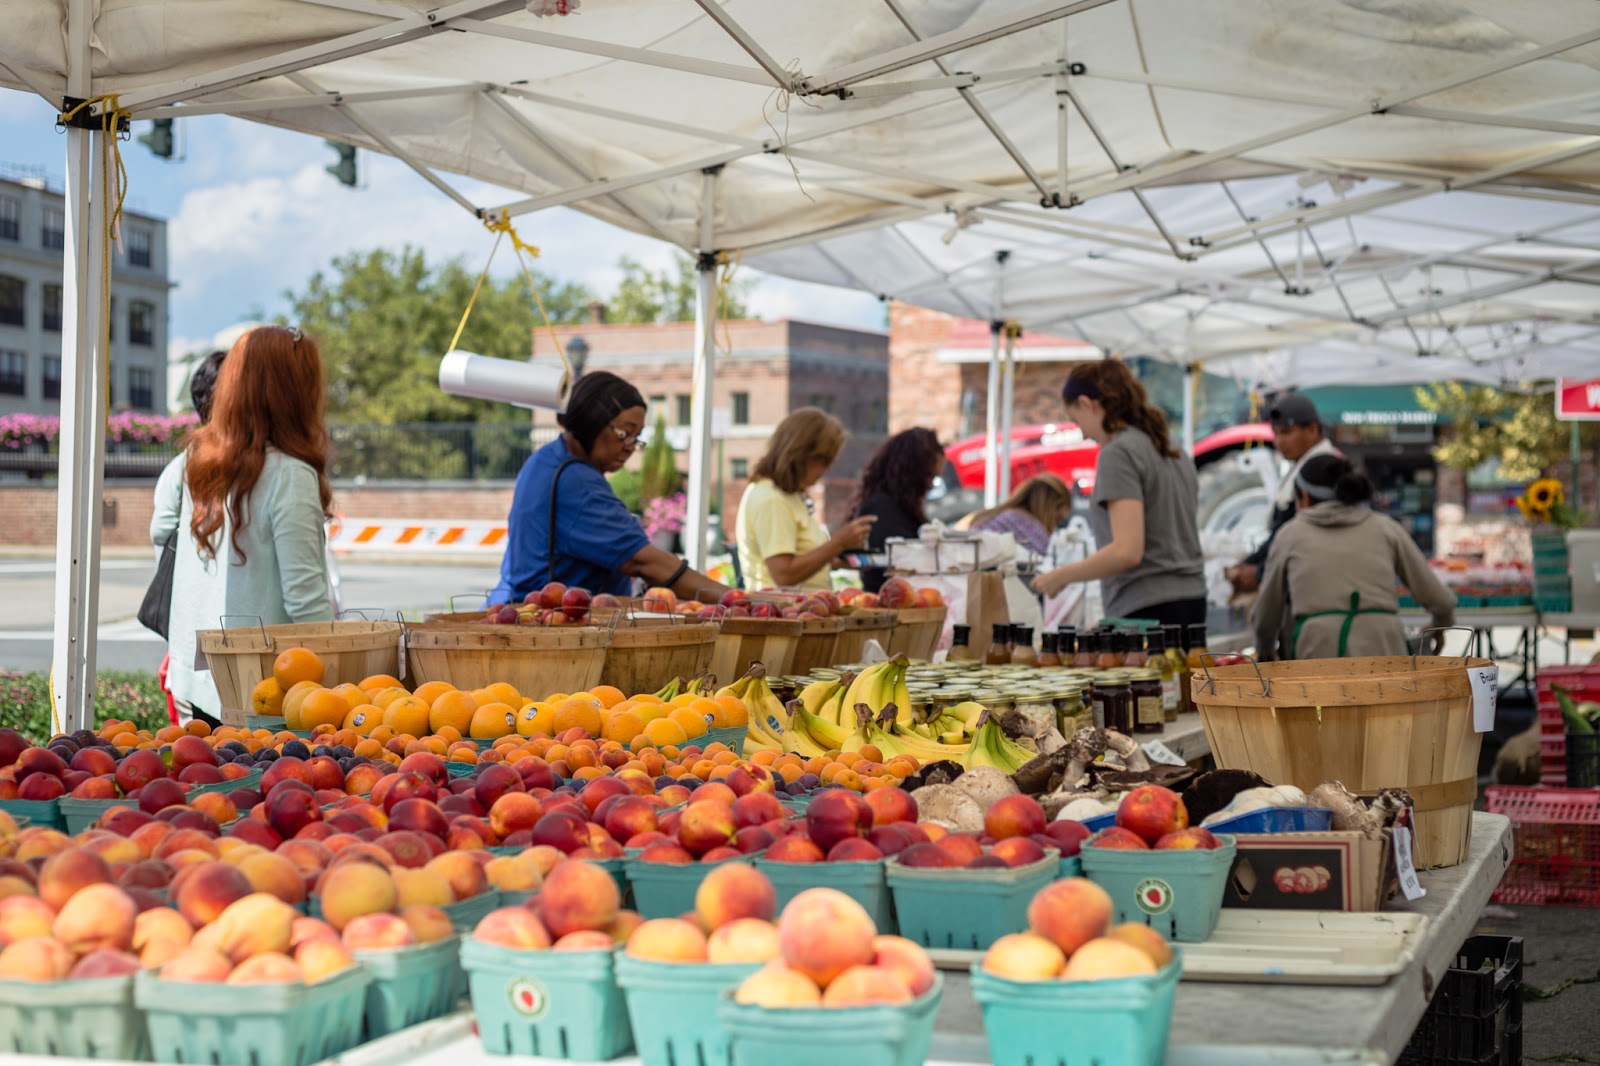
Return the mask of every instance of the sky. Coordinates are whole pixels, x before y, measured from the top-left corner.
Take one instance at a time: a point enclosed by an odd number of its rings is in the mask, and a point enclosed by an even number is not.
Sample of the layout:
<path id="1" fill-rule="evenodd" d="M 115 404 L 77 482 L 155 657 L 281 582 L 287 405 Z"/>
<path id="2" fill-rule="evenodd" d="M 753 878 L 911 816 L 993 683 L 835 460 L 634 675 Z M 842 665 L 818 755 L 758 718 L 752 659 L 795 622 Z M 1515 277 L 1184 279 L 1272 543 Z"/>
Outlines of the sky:
<path id="1" fill-rule="evenodd" d="M 170 295 L 169 357 L 211 347 L 213 337 L 254 316 L 285 311 L 284 290 L 302 290 L 309 278 L 343 252 L 411 244 L 424 250 L 430 263 L 462 255 L 471 269 L 478 270 L 494 239 L 477 220 L 398 161 L 374 152 L 358 151 L 359 189 L 346 188 L 323 170 L 336 157 L 320 138 L 222 116 L 203 116 L 177 122 L 178 161 L 160 160 L 135 139 L 121 145 L 129 180 L 129 208 L 168 220 L 169 276 L 176 284 Z M 672 246 L 619 229 L 570 209 L 556 208 L 518 218 L 518 234 L 543 251 L 537 267 L 548 275 L 583 283 L 603 297 L 619 282 L 618 258 L 628 256 L 658 270 L 672 262 Z M 747 303 L 762 318 L 793 318 L 854 327 L 884 329 L 884 305 L 868 294 L 781 279 L 745 269 L 757 282 Z M 65 183 L 65 138 L 55 127 L 55 109 L 34 95 L 0 88 L 0 173 L 15 167 L 41 168 L 54 189 Z M 496 203 L 512 197 L 483 183 L 447 175 L 448 181 L 475 203 Z M 506 277 L 516 269 L 512 256 L 497 255 L 494 273 Z M 134 138 L 148 130 L 148 122 L 135 122 Z"/>

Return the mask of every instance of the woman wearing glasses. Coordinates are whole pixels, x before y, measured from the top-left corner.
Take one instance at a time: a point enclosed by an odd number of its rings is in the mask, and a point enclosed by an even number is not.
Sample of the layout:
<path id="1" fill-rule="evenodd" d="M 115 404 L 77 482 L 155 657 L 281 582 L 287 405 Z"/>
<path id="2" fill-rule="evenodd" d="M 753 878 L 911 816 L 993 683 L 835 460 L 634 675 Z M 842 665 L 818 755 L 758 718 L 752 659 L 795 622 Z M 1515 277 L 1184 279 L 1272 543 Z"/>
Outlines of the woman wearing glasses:
<path id="1" fill-rule="evenodd" d="M 650 544 L 640 523 L 613 492 L 606 476 L 622 468 L 638 445 L 647 414 L 644 398 L 632 384 L 608 372 L 589 372 L 575 383 L 565 411 L 556 417 L 563 433 L 530 456 L 519 474 L 508 519 L 508 540 L 499 583 L 489 596 L 489 603 L 519 603 L 551 581 L 620 596 L 632 595 L 636 578 L 653 587 L 668 587 L 684 599 L 716 600 L 726 587 L 689 568 L 686 562 Z"/>

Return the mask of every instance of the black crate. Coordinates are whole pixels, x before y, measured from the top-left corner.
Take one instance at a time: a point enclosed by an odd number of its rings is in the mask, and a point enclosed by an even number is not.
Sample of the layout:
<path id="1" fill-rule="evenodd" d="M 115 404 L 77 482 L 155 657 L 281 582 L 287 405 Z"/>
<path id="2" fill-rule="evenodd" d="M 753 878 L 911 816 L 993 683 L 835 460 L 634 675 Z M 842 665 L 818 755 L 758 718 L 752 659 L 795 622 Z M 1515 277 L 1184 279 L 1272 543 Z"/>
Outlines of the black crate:
<path id="1" fill-rule="evenodd" d="M 1519 1066 L 1522 1060 L 1522 1011 L 1523 939 L 1516 937 L 1480 935 L 1469 937 L 1459 949 L 1455 964 L 1447 973 L 1399 1061 L 1400 1066 L 1434 1066 L 1440 1064 Z"/>
<path id="2" fill-rule="evenodd" d="M 1566 737 L 1566 782 L 1568 788 L 1600 788 L 1600 733 L 1579 733 L 1567 732 Z"/>

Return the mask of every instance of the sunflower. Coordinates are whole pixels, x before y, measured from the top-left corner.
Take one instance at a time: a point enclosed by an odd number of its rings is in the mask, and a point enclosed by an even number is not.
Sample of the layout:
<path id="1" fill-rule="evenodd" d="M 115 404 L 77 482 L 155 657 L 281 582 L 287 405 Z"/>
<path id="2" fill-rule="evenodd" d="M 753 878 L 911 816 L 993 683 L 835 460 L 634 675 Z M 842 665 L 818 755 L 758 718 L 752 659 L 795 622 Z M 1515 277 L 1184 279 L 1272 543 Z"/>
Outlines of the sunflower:
<path id="1" fill-rule="evenodd" d="M 1539 510 L 1532 505 L 1526 495 L 1516 497 L 1514 502 L 1524 517 L 1530 521 L 1547 521 L 1549 516 L 1548 511 Z"/>
<path id="2" fill-rule="evenodd" d="M 1557 479 L 1545 478 L 1536 481 L 1529 486 L 1526 493 L 1527 498 L 1532 508 L 1548 513 L 1551 508 L 1564 502 L 1564 498 L 1561 484 Z"/>

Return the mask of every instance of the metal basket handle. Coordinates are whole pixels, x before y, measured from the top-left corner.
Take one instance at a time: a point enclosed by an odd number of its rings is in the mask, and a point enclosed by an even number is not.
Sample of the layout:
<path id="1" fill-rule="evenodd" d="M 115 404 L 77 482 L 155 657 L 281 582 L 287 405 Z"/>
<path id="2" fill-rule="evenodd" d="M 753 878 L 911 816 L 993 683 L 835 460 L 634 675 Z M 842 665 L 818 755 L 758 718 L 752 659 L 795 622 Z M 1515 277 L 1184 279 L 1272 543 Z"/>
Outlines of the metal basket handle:
<path id="1" fill-rule="evenodd" d="M 1476 636 L 1476 630 L 1471 627 L 1458 625 L 1443 627 L 1432 627 L 1423 629 L 1418 637 L 1425 637 L 1429 634 L 1457 630 L 1468 633 L 1470 638 Z M 1414 651 L 1412 657 L 1412 663 L 1413 673 L 1417 672 L 1417 662 L 1418 654 Z M 1461 657 L 1463 661 L 1463 669 L 1467 666 L 1470 656 L 1465 654 Z M 1469 639 L 1468 651 L 1471 651 L 1471 640 Z M 1443 643 L 1441 639 L 1439 648 L 1442 652 Z"/>
<path id="2" fill-rule="evenodd" d="M 1215 692 L 1214 685 L 1216 678 L 1211 674 L 1207 659 L 1215 660 L 1216 656 L 1209 652 L 1202 652 L 1200 657 L 1202 668 L 1206 675 L 1206 681 L 1202 683 L 1202 690 Z M 1254 657 L 1241 653 L 1228 653 L 1239 655 L 1247 660 L 1252 666 L 1262 685 L 1262 697 L 1270 697 L 1270 681 L 1262 673 L 1259 668 L 1259 664 Z"/>
<path id="3" fill-rule="evenodd" d="M 490 595 L 493 591 L 492 589 L 487 589 L 480 593 L 461 593 L 450 595 L 447 599 L 447 606 L 451 614 L 460 613 L 466 613 L 458 611 L 455 603 L 456 599 L 463 595 L 468 595 L 477 596 L 481 598 L 482 603 L 487 603 Z"/>
<path id="4" fill-rule="evenodd" d="M 263 642 L 270 650 L 272 642 L 266 633 L 262 616 L 254 614 L 224 614 L 219 617 L 219 626 L 223 632 L 223 644 L 227 647 L 227 618 L 241 618 L 254 619 L 257 627 L 261 634 Z"/>
<path id="5" fill-rule="evenodd" d="M 377 621 L 382 620 L 384 612 L 381 608 L 352 608 L 342 608 L 336 616 L 337 620 L 344 620 L 346 615 L 357 615 L 375 629 Z"/>

